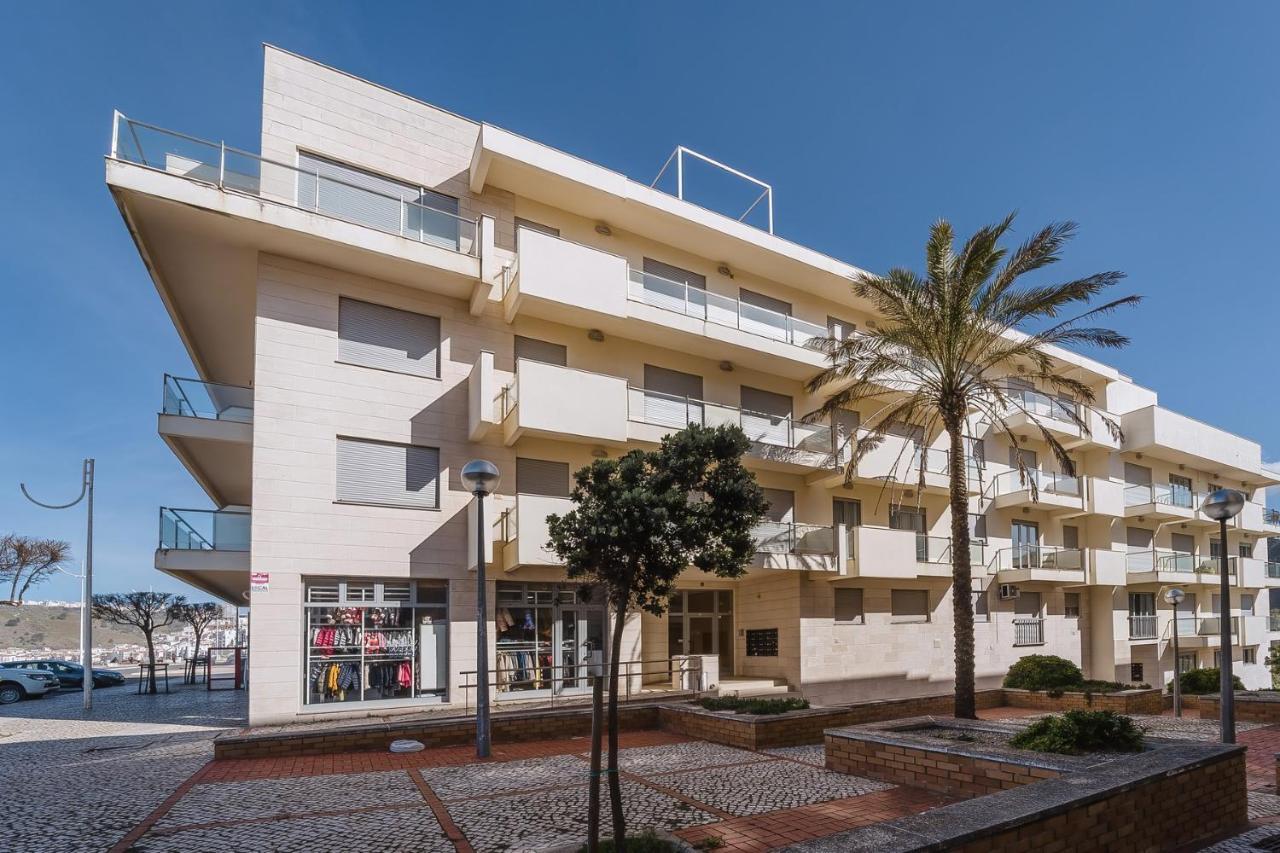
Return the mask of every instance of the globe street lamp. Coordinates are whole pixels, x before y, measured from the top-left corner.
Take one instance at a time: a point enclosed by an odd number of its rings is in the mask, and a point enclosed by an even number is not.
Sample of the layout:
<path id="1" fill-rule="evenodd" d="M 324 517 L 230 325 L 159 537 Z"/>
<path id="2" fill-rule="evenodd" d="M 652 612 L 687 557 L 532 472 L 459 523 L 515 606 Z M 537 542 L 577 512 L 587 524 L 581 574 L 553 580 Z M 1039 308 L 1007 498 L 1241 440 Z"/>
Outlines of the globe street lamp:
<path id="1" fill-rule="evenodd" d="M 1220 603 L 1221 650 L 1220 681 L 1220 730 L 1222 743 L 1235 743 L 1235 732 L 1231 634 L 1230 617 L 1230 590 L 1228 574 L 1227 521 L 1237 515 L 1243 509 L 1246 499 L 1244 493 L 1231 489 L 1217 489 L 1207 495 L 1200 509 L 1208 517 L 1219 522 L 1220 530 Z"/>
<path id="2" fill-rule="evenodd" d="M 478 758 L 488 758 L 490 753 L 489 677 L 488 656 L 485 547 L 486 535 L 483 499 L 494 491 L 500 479 L 499 469 L 492 463 L 486 460 L 473 460 L 463 466 L 460 476 L 463 484 L 476 498 L 477 534 L 476 538 L 477 616 L 477 713 L 476 750 Z"/>
<path id="3" fill-rule="evenodd" d="M 1175 587 L 1167 590 L 1164 595 L 1165 600 L 1173 607 L 1173 650 L 1174 664 L 1173 693 L 1174 711 L 1175 717 L 1182 717 L 1182 706 L 1180 686 L 1179 644 L 1178 623 L 1178 607 L 1185 597 L 1185 593 L 1180 589 Z"/>

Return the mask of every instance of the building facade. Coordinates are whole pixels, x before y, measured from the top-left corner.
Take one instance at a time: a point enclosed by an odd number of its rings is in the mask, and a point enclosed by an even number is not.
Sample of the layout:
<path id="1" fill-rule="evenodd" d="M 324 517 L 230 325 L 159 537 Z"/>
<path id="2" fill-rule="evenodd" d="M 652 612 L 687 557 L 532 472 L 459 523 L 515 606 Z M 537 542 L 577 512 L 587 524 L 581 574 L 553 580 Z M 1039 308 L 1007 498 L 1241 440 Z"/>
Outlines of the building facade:
<path id="1" fill-rule="evenodd" d="M 259 152 L 240 151 L 117 115 L 106 180 L 199 377 L 166 377 L 158 431 L 209 495 L 217 510 L 161 509 L 156 567 L 251 611 L 250 718 L 256 724 L 474 702 L 477 512 L 458 472 L 473 457 L 494 461 L 504 477 L 484 516 L 489 634 L 498 702 L 582 691 L 582 650 L 607 644 L 607 608 L 580 594 L 546 548 L 546 516 L 567 510 L 571 473 L 594 458 L 652 444 L 688 423 L 738 423 L 754 441 L 748 461 L 771 503 L 752 570 L 734 582 L 686 572 L 667 617 L 632 616 L 622 639 L 631 690 L 669 685 L 684 659 L 701 661 L 704 681 L 776 680 L 820 703 L 949 691 L 953 660 L 945 449 L 909 424 L 859 463 L 850 487 L 841 473 L 859 412 L 831 425 L 800 421 L 819 401 L 802 390 L 823 360 L 803 344 L 814 335 L 855 334 L 878 320 L 848 289 L 852 266 L 495 126 L 471 120 L 270 46 L 266 50 Z M 1184 666 L 1214 665 L 1220 615 L 1236 621 L 1234 657 L 1247 684 L 1270 683 L 1262 663 L 1270 638 L 1268 587 L 1280 584 L 1280 564 L 1267 562 L 1267 534 L 1280 535 L 1280 519 L 1265 510 L 1261 489 L 1278 481 L 1262 467 L 1258 444 L 1162 408 L 1155 394 L 1105 364 L 1055 349 L 1056 366 L 1095 389 L 1098 404 L 1124 426 L 1120 442 L 1097 419 L 1086 433 L 1062 413 L 1078 404 L 1010 378 L 1010 389 L 1071 448 L 1080 476 L 1062 477 L 1033 423 L 1013 421 L 1016 444 L 975 419 L 969 426 L 970 509 L 979 686 L 997 685 L 1012 661 L 1027 653 L 1054 653 L 1079 662 L 1090 677 L 1157 684 L 1171 677 L 1173 620 L 1160 592 L 1175 584 L 1189 593 L 1178 620 Z M 1196 510 L 1203 492 L 1219 484 L 1243 490 L 1251 500 L 1229 533 L 1231 601 L 1217 599 L 1216 528 Z M 1038 495 L 1011 469 L 1020 455 L 1036 472 Z"/>

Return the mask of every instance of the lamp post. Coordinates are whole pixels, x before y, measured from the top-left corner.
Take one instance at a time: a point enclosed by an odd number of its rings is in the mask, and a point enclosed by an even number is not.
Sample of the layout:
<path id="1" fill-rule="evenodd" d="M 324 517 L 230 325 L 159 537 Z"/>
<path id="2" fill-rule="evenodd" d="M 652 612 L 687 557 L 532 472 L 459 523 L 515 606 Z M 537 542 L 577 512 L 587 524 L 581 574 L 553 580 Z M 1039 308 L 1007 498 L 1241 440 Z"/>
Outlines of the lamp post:
<path id="1" fill-rule="evenodd" d="M 499 469 L 492 463 L 486 460 L 473 460 L 464 465 L 460 475 L 462 482 L 476 498 L 477 532 L 476 536 L 477 620 L 477 664 L 478 680 L 477 689 L 476 752 L 478 758 L 487 758 L 490 754 L 489 674 L 488 657 L 485 548 L 486 540 L 486 530 L 484 520 L 483 499 L 492 493 L 500 479 Z"/>
<path id="2" fill-rule="evenodd" d="M 1178 607 L 1185 597 L 1185 593 L 1180 589 L 1175 587 L 1167 590 L 1164 595 L 1166 602 L 1173 606 L 1173 648 L 1174 664 L 1173 693 L 1174 711 L 1175 717 L 1182 717 L 1182 706 L 1180 684 L 1179 644 L 1178 621 Z"/>
<path id="3" fill-rule="evenodd" d="M 20 490 L 27 499 L 39 506 L 50 509 L 65 509 L 75 506 L 87 497 L 87 515 L 86 548 L 82 580 L 81 642 L 82 686 L 83 709 L 87 712 L 92 710 L 93 671 L 92 666 L 92 618 L 91 614 L 93 558 L 93 500 L 95 459 L 90 458 L 83 460 L 82 489 L 80 495 L 70 502 L 63 504 L 48 504 L 35 499 L 27 490 L 24 483 L 20 483 Z"/>
<path id="4" fill-rule="evenodd" d="M 1200 509 L 1207 517 L 1219 521 L 1220 531 L 1220 602 L 1221 654 L 1220 677 L 1220 733 L 1222 743 L 1235 743 L 1235 733 L 1230 608 L 1230 588 L 1228 574 L 1227 522 L 1242 510 L 1246 499 L 1243 493 L 1230 489 L 1217 489 L 1207 495 Z"/>

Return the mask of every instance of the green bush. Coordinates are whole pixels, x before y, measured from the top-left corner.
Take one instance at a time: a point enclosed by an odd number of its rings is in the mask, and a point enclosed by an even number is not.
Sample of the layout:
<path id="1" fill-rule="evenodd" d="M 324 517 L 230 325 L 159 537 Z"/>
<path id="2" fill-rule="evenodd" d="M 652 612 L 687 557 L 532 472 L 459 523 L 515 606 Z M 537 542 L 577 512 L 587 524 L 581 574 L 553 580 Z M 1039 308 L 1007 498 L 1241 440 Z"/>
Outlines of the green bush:
<path id="1" fill-rule="evenodd" d="M 1198 668 L 1184 671 L 1180 677 L 1180 687 L 1182 695 L 1199 695 L 1215 693 L 1219 692 L 1221 675 L 1219 668 Z M 1244 686 L 1239 677 L 1233 675 L 1233 690 L 1244 690 Z M 1165 685 L 1168 692 L 1172 693 L 1172 680 Z"/>
<path id="2" fill-rule="evenodd" d="M 704 709 L 716 711 L 724 710 L 755 715 L 774 715 L 796 710 L 802 710 L 810 707 L 808 701 L 799 697 L 769 698 L 708 697 L 697 701 Z"/>
<path id="3" fill-rule="evenodd" d="M 629 835 L 626 840 L 626 853 L 667 853 L 681 849 L 668 841 L 659 837 L 651 830 L 647 830 L 637 835 Z M 600 838 L 599 849 L 603 853 L 611 853 L 614 849 L 614 842 L 612 837 Z M 585 845 L 578 849 L 582 853 L 589 848 Z"/>
<path id="4" fill-rule="evenodd" d="M 1089 752 L 1138 752 L 1143 748 L 1144 730 L 1126 716 L 1119 715 L 1112 711 L 1089 711 L 1071 710 L 1063 714 L 1041 718 L 1011 739 L 1010 744 L 1014 747 L 1042 752 L 1074 755 Z"/>
<path id="5" fill-rule="evenodd" d="M 1039 691 L 1060 691 L 1068 689 L 1079 689 L 1084 683 L 1083 673 L 1077 665 L 1070 661 L 1060 657 L 1049 655 L 1027 655 L 1015 662 L 1010 668 L 1003 682 L 1005 688 Z"/>

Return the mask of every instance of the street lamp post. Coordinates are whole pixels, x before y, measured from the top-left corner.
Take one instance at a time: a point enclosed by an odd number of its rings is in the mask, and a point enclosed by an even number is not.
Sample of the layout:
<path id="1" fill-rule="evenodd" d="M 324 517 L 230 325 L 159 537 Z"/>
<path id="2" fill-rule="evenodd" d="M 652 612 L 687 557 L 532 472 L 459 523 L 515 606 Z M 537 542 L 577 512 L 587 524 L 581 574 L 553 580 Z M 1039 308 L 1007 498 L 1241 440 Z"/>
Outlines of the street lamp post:
<path id="1" fill-rule="evenodd" d="M 490 753 L 489 669 L 488 658 L 485 546 L 487 533 L 484 522 L 483 499 L 492 493 L 500 479 L 499 469 L 492 463 L 486 460 L 473 460 L 464 465 L 460 474 L 462 482 L 476 497 L 477 532 L 476 537 L 477 617 L 477 708 L 476 753 L 478 758 L 488 758 Z"/>
<path id="2" fill-rule="evenodd" d="M 1182 703 L 1180 685 L 1179 645 L 1178 616 L 1178 606 L 1185 599 L 1185 594 L 1181 589 L 1174 587 L 1166 591 L 1164 596 L 1166 601 L 1173 606 L 1173 652 L 1174 662 L 1173 693 L 1174 711 L 1175 717 L 1182 717 Z"/>
<path id="3" fill-rule="evenodd" d="M 93 500 L 95 459 L 89 458 L 83 461 L 82 492 L 73 501 L 58 505 L 44 503 L 31 496 L 24 484 L 20 482 L 20 489 L 27 499 L 39 506 L 50 509 L 64 509 L 72 507 L 87 498 L 87 525 L 84 567 L 82 579 L 81 640 L 81 662 L 83 669 L 82 685 L 83 707 L 84 711 L 91 711 L 93 683 L 92 670 L 92 618 L 91 614 L 93 557 Z"/>
<path id="4" fill-rule="evenodd" d="M 1230 589 L 1228 573 L 1229 562 L 1227 544 L 1227 521 L 1237 515 L 1243 508 L 1246 499 L 1244 493 L 1231 489 L 1217 489 L 1207 495 L 1200 509 L 1209 518 L 1219 521 L 1220 529 L 1220 601 L 1219 614 L 1221 633 L 1220 698 L 1220 736 L 1223 743 L 1235 743 L 1235 729 L 1230 612 Z"/>

